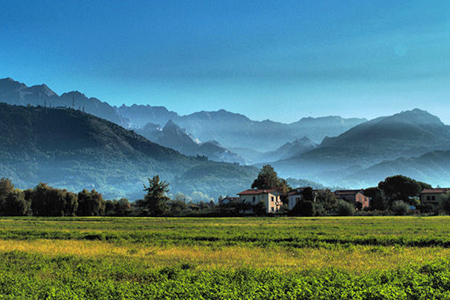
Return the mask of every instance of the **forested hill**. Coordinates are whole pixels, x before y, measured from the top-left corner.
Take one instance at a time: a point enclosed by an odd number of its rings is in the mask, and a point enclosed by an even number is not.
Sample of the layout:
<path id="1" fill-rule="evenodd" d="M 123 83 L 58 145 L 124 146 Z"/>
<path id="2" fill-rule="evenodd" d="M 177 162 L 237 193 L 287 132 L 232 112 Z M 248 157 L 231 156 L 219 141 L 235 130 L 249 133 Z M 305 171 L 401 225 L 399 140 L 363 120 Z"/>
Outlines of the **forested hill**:
<path id="1" fill-rule="evenodd" d="M 111 199 L 125 196 L 135 199 L 143 195 L 142 188 L 147 178 L 157 174 L 171 183 L 172 192 L 183 192 L 188 194 L 198 191 L 212 196 L 232 194 L 248 187 L 256 176 L 257 170 L 251 167 L 242 167 L 235 164 L 215 163 L 202 158 L 184 156 L 178 152 L 151 142 L 139 135 L 110 122 L 74 109 L 66 109 L 14 106 L 0 103 L 0 154 L 2 158 L 0 162 L 0 177 L 9 177 L 21 188 L 33 187 L 42 181 L 52 186 L 76 191 L 85 188 L 95 188 Z"/>

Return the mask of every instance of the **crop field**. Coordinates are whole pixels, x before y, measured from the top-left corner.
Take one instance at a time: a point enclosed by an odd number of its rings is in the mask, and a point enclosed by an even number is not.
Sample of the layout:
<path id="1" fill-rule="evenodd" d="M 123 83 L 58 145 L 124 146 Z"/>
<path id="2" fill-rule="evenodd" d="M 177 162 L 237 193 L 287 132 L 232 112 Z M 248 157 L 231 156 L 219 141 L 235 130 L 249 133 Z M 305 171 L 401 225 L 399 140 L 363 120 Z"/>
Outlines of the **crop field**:
<path id="1" fill-rule="evenodd" d="M 450 217 L 351 217 L 307 218 L 186 218 L 43 218 L 28 217 L 24 218 L 0 218 L 0 299 L 445 299 L 450 298 Z"/>

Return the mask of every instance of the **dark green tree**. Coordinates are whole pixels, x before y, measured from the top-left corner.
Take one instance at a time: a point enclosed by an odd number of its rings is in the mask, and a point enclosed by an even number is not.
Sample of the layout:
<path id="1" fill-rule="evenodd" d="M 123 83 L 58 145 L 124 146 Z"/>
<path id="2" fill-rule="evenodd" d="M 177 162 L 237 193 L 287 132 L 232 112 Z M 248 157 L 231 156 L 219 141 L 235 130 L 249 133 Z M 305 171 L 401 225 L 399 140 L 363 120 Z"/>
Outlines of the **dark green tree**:
<path id="1" fill-rule="evenodd" d="M 77 204 L 77 199 L 76 195 L 65 190 L 61 190 L 50 187 L 43 183 L 39 183 L 32 191 L 25 191 L 25 199 L 31 199 L 31 207 L 34 215 L 39 216 L 68 216 L 74 215 Z"/>
<path id="2" fill-rule="evenodd" d="M 315 203 L 310 200 L 300 200 L 295 206 L 289 213 L 290 215 L 305 216 L 315 216 L 316 214 Z"/>
<path id="3" fill-rule="evenodd" d="M 144 198 L 144 202 L 148 211 L 151 216 L 160 216 L 165 213 L 168 209 L 168 201 L 171 199 L 166 195 L 169 191 L 168 186 L 169 188 L 169 183 L 165 182 L 166 181 L 161 181 L 158 175 L 155 175 L 152 179 L 148 178 L 149 184 L 147 187 L 144 183 L 144 190 L 146 194 Z"/>
<path id="4" fill-rule="evenodd" d="M 271 165 L 264 165 L 260 171 L 257 178 L 254 181 L 251 186 L 251 188 L 264 189 L 277 189 L 281 194 L 281 201 L 287 205 L 287 194 L 291 188 L 288 184 L 286 180 L 282 178 L 279 178 L 277 174 Z"/>
<path id="5" fill-rule="evenodd" d="M 421 191 L 425 188 L 431 188 L 431 185 L 421 182 L 419 182 L 411 178 L 405 176 L 399 175 L 395 175 L 397 176 L 388 177 L 383 181 L 378 184 L 379 189 L 383 190 L 386 197 L 390 204 L 396 200 L 402 200 L 408 203 L 409 201 L 409 197 L 419 196 Z"/>
<path id="6" fill-rule="evenodd" d="M 385 210 L 389 208 L 389 205 L 384 194 L 383 190 L 377 187 L 372 187 L 364 190 L 364 195 L 370 198 L 370 209 L 377 210 Z"/>
<path id="7" fill-rule="evenodd" d="M 322 212 L 323 210 L 325 213 L 329 213 L 336 210 L 337 204 L 337 203 L 339 199 L 331 190 L 327 189 L 323 190 L 319 190 L 315 198 L 316 208 L 316 212 L 320 206 Z"/>
<path id="8" fill-rule="evenodd" d="M 302 196 L 303 194 L 303 199 L 313 201 L 311 200 L 315 200 L 314 199 L 313 189 L 311 187 L 306 187 L 303 189 Z"/>
<path id="9" fill-rule="evenodd" d="M 8 194 L 8 195 L 5 201 L 4 211 L 2 212 L 6 215 L 11 216 L 24 216 L 29 214 L 30 206 L 31 208 L 31 203 L 25 199 L 25 195 L 23 191 L 17 190 L 15 190 Z"/>
<path id="10" fill-rule="evenodd" d="M 448 215 L 450 215 L 450 193 L 447 192 L 440 203 L 440 210 L 444 213 Z"/>
<path id="11" fill-rule="evenodd" d="M 264 189 L 270 189 L 277 188 L 279 184 L 279 180 L 277 174 L 271 165 L 264 165 L 260 171 L 257 178 L 256 178 L 252 184 L 251 188 Z"/>
<path id="12" fill-rule="evenodd" d="M 14 186 L 9 178 L 1 178 L 0 181 L 0 213 L 2 212 L 5 204 L 6 199 L 10 193 L 14 191 Z"/>
<path id="13" fill-rule="evenodd" d="M 94 189 L 90 192 L 85 189 L 78 193 L 78 203 L 77 216 L 98 216 L 103 214 L 105 210 L 105 202 L 101 194 Z"/>

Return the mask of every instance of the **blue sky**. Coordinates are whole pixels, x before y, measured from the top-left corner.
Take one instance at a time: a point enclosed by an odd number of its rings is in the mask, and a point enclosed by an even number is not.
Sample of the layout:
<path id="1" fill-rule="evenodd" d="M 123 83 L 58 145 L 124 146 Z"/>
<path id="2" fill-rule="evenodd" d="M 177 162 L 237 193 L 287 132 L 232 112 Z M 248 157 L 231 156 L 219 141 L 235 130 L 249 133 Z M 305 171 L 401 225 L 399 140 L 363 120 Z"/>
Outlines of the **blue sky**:
<path id="1" fill-rule="evenodd" d="M 45 83 L 59 94 L 76 90 L 114 105 L 129 104 L 161 105 L 185 115 L 200 110 L 224 109 L 244 114 L 255 120 L 270 119 L 290 123 L 306 116 L 338 115 L 372 118 L 418 107 L 437 115 L 446 123 L 450 123 L 450 1 L 416 0 L 377 1 L 329 0 L 266 1 L 262 0 L 185 1 L 159 0 L 150 1 L 80 0 L 37 1 L 3 0 L 0 5 L 0 78 L 11 77 L 28 85 Z"/>

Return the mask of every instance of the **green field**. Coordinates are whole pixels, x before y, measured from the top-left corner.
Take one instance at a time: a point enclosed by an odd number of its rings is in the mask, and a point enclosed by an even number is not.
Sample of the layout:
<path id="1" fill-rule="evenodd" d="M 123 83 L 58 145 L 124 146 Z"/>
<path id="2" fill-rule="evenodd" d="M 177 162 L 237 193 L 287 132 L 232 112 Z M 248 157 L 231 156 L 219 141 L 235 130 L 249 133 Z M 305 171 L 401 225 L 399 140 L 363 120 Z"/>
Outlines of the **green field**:
<path id="1" fill-rule="evenodd" d="M 382 217 L 276 218 L 48 218 L 0 218 L 0 299 L 238 299 L 450 299 L 450 217 Z"/>

